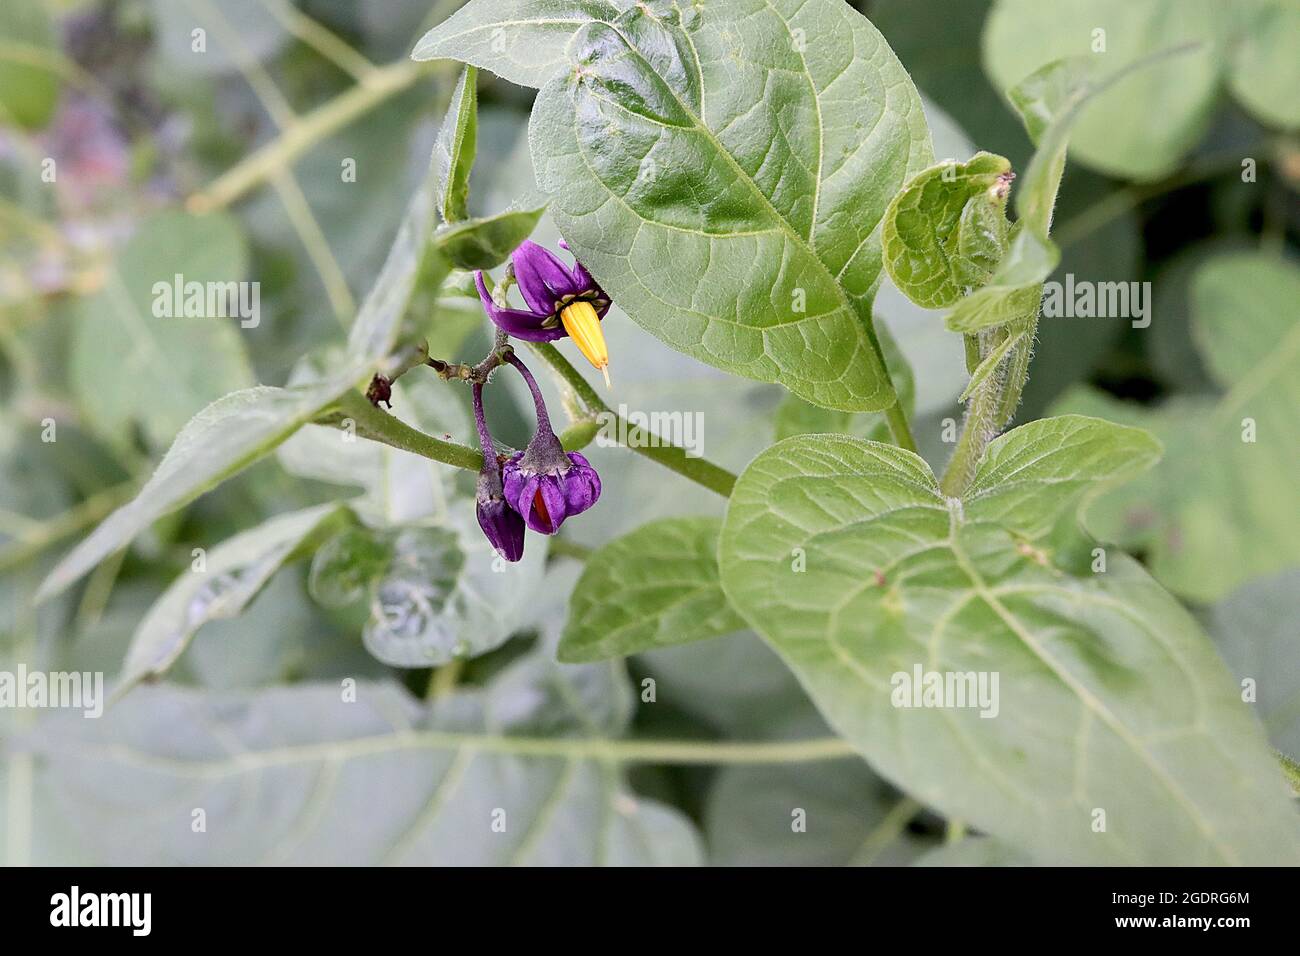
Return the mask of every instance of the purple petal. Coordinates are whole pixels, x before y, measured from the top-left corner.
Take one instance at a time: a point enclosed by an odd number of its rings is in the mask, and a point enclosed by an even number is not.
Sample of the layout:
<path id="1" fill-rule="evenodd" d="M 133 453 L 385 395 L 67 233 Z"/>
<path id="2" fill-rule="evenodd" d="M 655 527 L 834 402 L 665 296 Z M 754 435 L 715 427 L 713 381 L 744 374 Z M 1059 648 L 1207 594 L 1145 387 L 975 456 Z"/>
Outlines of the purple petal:
<path id="1" fill-rule="evenodd" d="M 483 306 L 489 317 L 496 325 L 514 337 L 528 341 L 550 341 L 566 336 L 562 324 L 552 328 L 541 328 L 541 323 L 549 318 L 549 314 L 542 315 L 520 310 L 498 308 L 487 290 L 481 272 L 476 272 L 476 283 Z"/>
<path id="2" fill-rule="evenodd" d="M 567 513 L 569 517 L 582 513 L 594 505 L 600 496 L 602 488 L 598 474 L 583 456 L 577 453 L 570 453 L 569 457 L 573 463 L 573 467 L 562 477 Z"/>
<path id="3" fill-rule="evenodd" d="M 493 547 L 506 561 L 517 562 L 522 558 L 524 550 L 525 523 L 522 517 L 501 499 L 493 499 L 477 505 L 477 516 L 479 524 L 485 536 Z"/>
<path id="4" fill-rule="evenodd" d="M 579 287 L 571 270 L 555 254 L 530 240 L 525 240 L 512 255 L 516 281 L 526 302 L 534 312 L 548 316 L 554 312 L 556 302 L 568 295 L 575 295 L 585 291 Z"/>
<path id="5" fill-rule="evenodd" d="M 541 477 L 533 504 L 533 510 L 524 518 L 530 527 L 544 534 L 552 534 L 558 531 L 568 514 L 567 504 L 561 479 L 555 476 L 546 475 Z M 541 515 L 536 507 L 536 496 L 541 497 L 541 502 L 545 510 L 545 516 Z"/>

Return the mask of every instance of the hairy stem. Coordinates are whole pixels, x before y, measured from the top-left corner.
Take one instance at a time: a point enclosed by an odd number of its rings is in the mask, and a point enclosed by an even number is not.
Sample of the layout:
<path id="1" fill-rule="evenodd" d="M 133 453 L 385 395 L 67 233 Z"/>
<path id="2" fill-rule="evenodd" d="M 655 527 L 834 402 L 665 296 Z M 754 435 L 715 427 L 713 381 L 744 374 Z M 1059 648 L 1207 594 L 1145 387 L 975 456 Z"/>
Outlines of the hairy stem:
<path id="1" fill-rule="evenodd" d="M 574 392 L 592 415 L 609 415 L 619 424 L 618 433 L 627 435 L 632 450 L 724 497 L 729 497 L 736 481 L 734 474 L 702 458 L 689 457 L 681 447 L 669 444 L 646 430 L 628 423 L 610 409 L 593 388 L 562 354 L 551 344 L 529 342 L 529 346 Z"/>
<path id="2" fill-rule="evenodd" d="M 941 481 L 941 489 L 948 497 L 960 497 L 973 477 L 977 466 L 987 444 L 996 436 L 1000 424 L 998 417 L 1002 402 L 1003 378 L 1001 369 L 995 369 L 976 388 L 969 399 L 962 430 L 955 450 Z M 996 329 L 979 333 L 981 355 L 987 355 L 998 343 L 997 337 L 1006 334 L 1005 330 Z"/>

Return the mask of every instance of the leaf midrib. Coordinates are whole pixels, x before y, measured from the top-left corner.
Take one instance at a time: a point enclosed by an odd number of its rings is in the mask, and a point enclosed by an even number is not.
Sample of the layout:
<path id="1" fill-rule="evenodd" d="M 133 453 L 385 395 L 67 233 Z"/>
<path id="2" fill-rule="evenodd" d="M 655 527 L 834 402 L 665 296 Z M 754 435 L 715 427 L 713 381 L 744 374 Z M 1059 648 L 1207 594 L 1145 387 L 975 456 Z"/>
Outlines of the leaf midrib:
<path id="1" fill-rule="evenodd" d="M 876 367 L 877 387 L 868 398 L 881 392 L 880 384 L 892 389 L 892 381 L 886 369 L 883 358 L 874 347 L 866 330 L 872 321 L 869 311 L 865 316 L 860 313 L 839 281 L 839 275 L 832 273 L 826 262 L 818 255 L 814 246 L 800 235 L 777 209 L 744 169 L 696 114 L 680 97 L 670 83 L 653 68 L 627 36 L 613 24 L 603 20 L 589 22 L 604 24 L 622 40 L 628 50 L 650 74 L 656 77 L 702 136 L 723 156 L 734 172 L 748 187 L 779 225 L 780 229 L 798 247 L 806 251 L 834 288 L 841 307 L 849 318 L 857 320 L 861 324 L 858 344 Z M 620 201 L 641 221 L 653 223 L 630 206 L 624 198 L 615 193 L 595 171 L 587 160 L 580 140 L 575 134 L 574 142 L 593 176 L 609 194 Z M 588 88 L 588 94 L 630 115 L 642 116 Z M 809 81 L 820 119 L 820 102 L 813 79 L 801 57 L 804 67 L 803 74 Z M 851 263 L 862 247 L 861 242 L 846 264 Z M 814 318 L 805 317 L 789 324 L 798 325 Z M 676 128 L 656 120 L 648 120 L 666 128 Z M 821 172 L 819 160 L 817 187 L 820 192 Z M 862 242 L 868 241 L 877 232 L 874 228 Z M 789 24 L 777 13 L 778 17 L 789 32 Z M 819 127 L 819 157 L 822 150 L 820 139 L 822 131 Z M 816 318 L 836 314 L 832 311 Z M 815 218 L 809 230 L 815 229 Z M 908 152 L 910 158 L 911 144 L 909 139 Z"/>

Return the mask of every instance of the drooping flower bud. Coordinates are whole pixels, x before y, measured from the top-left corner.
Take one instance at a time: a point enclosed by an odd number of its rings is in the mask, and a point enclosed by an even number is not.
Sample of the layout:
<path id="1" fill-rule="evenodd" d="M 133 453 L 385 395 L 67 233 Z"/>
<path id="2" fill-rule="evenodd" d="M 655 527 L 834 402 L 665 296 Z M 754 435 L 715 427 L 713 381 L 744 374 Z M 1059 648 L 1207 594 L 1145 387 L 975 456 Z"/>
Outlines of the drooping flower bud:
<path id="1" fill-rule="evenodd" d="M 495 550 L 507 561 L 516 562 L 522 558 L 524 550 L 525 526 L 522 516 L 507 504 L 504 495 L 501 466 L 498 461 L 494 444 L 486 426 L 482 398 L 482 385 L 476 382 L 473 387 L 473 401 L 475 417 L 484 461 L 477 480 L 476 505 L 478 523 L 484 534 Z"/>
<path id="2" fill-rule="evenodd" d="M 505 499 L 523 518 L 528 527 L 542 534 L 554 534 L 566 519 L 582 513 L 594 505 L 601 493 L 601 483 L 597 473 L 584 456 L 576 452 L 566 453 L 552 428 L 540 390 L 533 376 L 516 356 L 512 355 L 507 359 L 523 376 L 533 395 L 537 413 L 537 431 L 525 450 L 507 461 L 502 471 Z"/>

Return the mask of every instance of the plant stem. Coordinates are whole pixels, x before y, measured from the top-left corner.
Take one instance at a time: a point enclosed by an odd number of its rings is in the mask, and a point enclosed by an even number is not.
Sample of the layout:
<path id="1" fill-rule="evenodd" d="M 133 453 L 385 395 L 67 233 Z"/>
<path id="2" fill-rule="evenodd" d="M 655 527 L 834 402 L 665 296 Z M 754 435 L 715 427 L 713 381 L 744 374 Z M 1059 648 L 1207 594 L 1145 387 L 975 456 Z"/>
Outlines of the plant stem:
<path id="1" fill-rule="evenodd" d="M 97 492 L 61 514 L 46 521 L 39 522 L 28 532 L 17 535 L 0 553 L 0 572 L 7 571 L 26 562 L 40 553 L 46 548 L 97 523 L 136 494 L 139 486 L 135 480 L 129 480 Z"/>
<path id="2" fill-rule="evenodd" d="M 962 431 L 941 482 L 941 489 L 948 497 L 960 497 L 973 477 L 977 466 L 986 446 L 997 433 L 999 426 L 997 419 L 1001 405 L 1003 380 L 1000 370 L 994 370 L 975 389 L 968 402 Z M 997 344 L 994 336 L 1007 333 L 997 329 L 979 333 L 981 355 L 987 355 Z"/>
<path id="3" fill-rule="evenodd" d="M 366 79 L 302 117 L 277 137 L 241 161 L 219 177 L 204 190 L 191 196 L 188 203 L 190 211 L 200 213 L 227 206 L 296 161 L 304 152 L 363 115 L 379 103 L 408 88 L 429 71 L 429 65 L 404 59 L 368 73 Z"/>
<path id="4" fill-rule="evenodd" d="M 476 472 L 482 468 L 483 459 L 480 452 L 460 444 L 437 439 L 409 426 L 394 416 L 374 406 L 360 392 L 349 392 L 339 402 L 334 411 L 316 420 L 318 424 L 337 424 L 344 419 L 353 419 L 358 434 L 366 438 L 437 461 Z"/>
<path id="5" fill-rule="evenodd" d="M 901 403 L 897 402 L 884 412 L 896 445 L 914 453 L 918 450 L 904 411 Z"/>
<path id="6" fill-rule="evenodd" d="M 734 474 L 705 459 L 689 457 L 681 447 L 667 443 L 654 434 L 627 422 L 610 409 L 595 390 L 555 347 L 549 343 L 529 342 L 529 346 L 574 392 L 591 413 L 598 416 L 608 415 L 619 423 L 618 433 L 627 435 L 630 449 L 724 497 L 729 497 L 736 481 Z"/>

